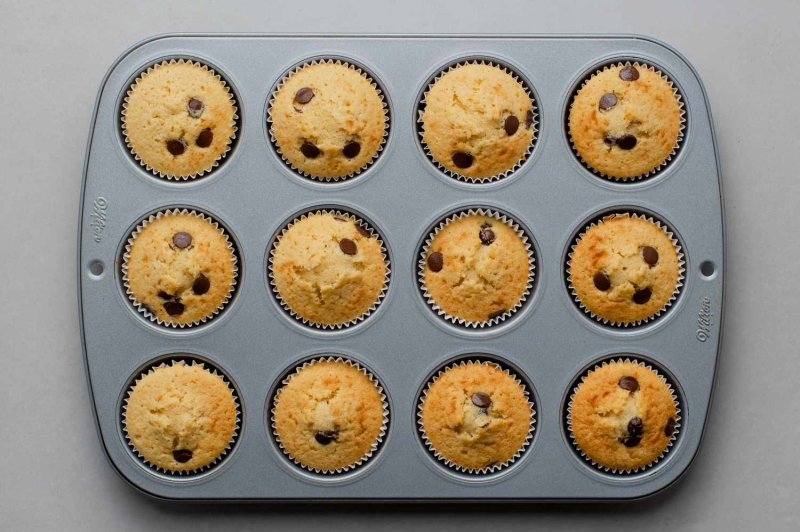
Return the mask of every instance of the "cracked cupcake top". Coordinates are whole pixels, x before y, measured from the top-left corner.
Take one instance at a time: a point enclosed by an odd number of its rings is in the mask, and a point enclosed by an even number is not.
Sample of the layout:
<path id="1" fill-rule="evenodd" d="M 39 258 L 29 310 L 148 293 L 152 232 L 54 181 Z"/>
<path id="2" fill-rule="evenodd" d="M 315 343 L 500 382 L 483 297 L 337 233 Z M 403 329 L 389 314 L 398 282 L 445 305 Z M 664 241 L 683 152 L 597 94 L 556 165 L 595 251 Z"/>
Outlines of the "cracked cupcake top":
<path id="1" fill-rule="evenodd" d="M 644 66 L 614 65 L 592 76 L 577 93 L 569 111 L 569 131 L 574 147 L 583 161 L 594 170 L 610 177 L 626 179 L 642 176 L 659 167 L 676 147 L 681 130 L 681 109 L 673 88 L 669 82 L 658 73 Z"/>
<path id="2" fill-rule="evenodd" d="M 621 470 L 630 470 L 649 465 L 663 453 L 671 439 L 677 423 L 677 409 L 668 385 L 653 371 L 639 364 L 627 361 L 613 361 L 593 370 L 583 381 L 572 399 L 571 416 L 572 433 L 579 448 L 595 462 L 605 467 Z"/>
<path id="3" fill-rule="evenodd" d="M 476 214 L 469 214 L 449 222 L 434 236 L 427 250 L 423 275 L 426 291 L 438 307 L 451 316 L 473 322 L 484 322 L 509 312 L 517 306 L 526 291 L 530 269 L 528 252 L 522 239 L 512 227 L 494 217 Z"/>
<path id="4" fill-rule="evenodd" d="M 490 178 L 509 170 L 522 160 L 531 143 L 533 136 L 533 102 L 521 84 L 510 74 L 499 67 L 485 64 L 465 64 L 457 67 L 445 74 L 433 84 L 425 95 L 425 107 L 421 117 L 424 141 L 427 145 L 433 158 L 446 168 L 457 174 L 478 179 Z"/>
<path id="5" fill-rule="evenodd" d="M 426 392 L 421 412 L 421 423 L 426 437 L 438 454 L 455 465 L 472 469 L 480 469 L 505 463 L 521 450 L 530 430 L 532 421 L 532 410 L 522 388 L 512 376 L 493 363 L 477 363 L 470 361 L 464 364 L 449 368 L 432 383 Z"/>
<path id="6" fill-rule="evenodd" d="M 377 387 L 364 372 L 342 360 L 322 360 L 306 366 L 293 375 L 281 389 L 275 404 L 273 416 L 274 427 L 280 442 L 291 457 L 308 468 L 331 471 L 353 465 L 368 455 L 382 432 L 384 411 L 382 398 Z"/>
<path id="7" fill-rule="evenodd" d="M 355 219 L 346 215 L 338 216 L 332 213 L 312 213 L 294 222 L 276 242 L 271 265 L 273 281 L 283 302 L 297 315 L 312 322 L 328 325 L 344 324 L 365 314 L 378 301 L 384 285 L 387 268 L 379 240 Z"/>
<path id="8" fill-rule="evenodd" d="M 647 220 L 625 214 L 606 216 L 602 222 L 587 230 L 575 246 L 571 257 L 570 276 L 577 297 L 586 308 L 602 319 L 620 323 L 632 323 L 651 317 L 667 305 L 676 290 L 679 278 L 679 258 L 674 244 L 662 228 Z"/>
<path id="9" fill-rule="evenodd" d="M 158 367 L 146 375 L 135 385 L 126 406 L 125 414 L 127 434 L 136 450 L 148 461 L 157 466 L 170 471 L 189 471 L 201 468 L 211 463 L 220 456 L 230 443 L 234 433 L 237 417 L 236 405 L 229 387 L 220 376 L 215 375 L 196 364 L 176 363 L 170 366 Z"/>
<path id="10" fill-rule="evenodd" d="M 187 212 L 167 213 L 149 222 L 135 235 L 125 262 L 128 289 L 134 300 L 158 319 L 169 324 L 191 324 L 213 315 L 227 300 L 233 288 L 236 268 L 233 253 L 228 239 L 211 221 Z"/>

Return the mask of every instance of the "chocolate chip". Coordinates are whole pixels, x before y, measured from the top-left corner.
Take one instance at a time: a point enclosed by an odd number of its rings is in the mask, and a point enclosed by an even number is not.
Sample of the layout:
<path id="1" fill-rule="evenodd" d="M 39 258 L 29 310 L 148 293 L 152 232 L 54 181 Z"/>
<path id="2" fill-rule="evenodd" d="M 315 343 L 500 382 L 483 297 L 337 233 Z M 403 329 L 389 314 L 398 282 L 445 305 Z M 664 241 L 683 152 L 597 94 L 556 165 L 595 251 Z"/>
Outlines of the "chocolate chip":
<path id="1" fill-rule="evenodd" d="M 612 146 L 617 143 L 618 139 L 616 137 L 609 135 L 608 135 L 604 138 L 604 142 L 608 145 Z"/>
<path id="2" fill-rule="evenodd" d="M 671 417 L 667 420 L 667 422 L 664 429 L 664 433 L 667 437 L 671 437 L 673 434 L 677 423 L 675 419 Z"/>
<path id="3" fill-rule="evenodd" d="M 180 450 L 174 450 L 172 454 L 175 460 L 180 463 L 185 463 L 192 459 L 193 454 L 191 450 L 182 449 Z"/>
<path id="4" fill-rule="evenodd" d="M 626 150 L 630 150 L 634 148 L 637 144 L 637 140 L 635 136 L 627 134 L 617 140 L 617 144 L 620 149 Z"/>
<path id="5" fill-rule="evenodd" d="M 646 304 L 651 298 L 652 293 L 650 288 L 644 288 L 635 292 L 632 298 L 634 302 L 640 305 Z"/>
<path id="6" fill-rule="evenodd" d="M 197 146 L 201 148 L 205 148 L 209 147 L 212 143 L 214 135 L 210 128 L 206 128 L 199 132 L 195 142 Z"/>
<path id="7" fill-rule="evenodd" d="M 619 73 L 619 77 L 624 81 L 635 81 L 639 79 L 639 73 L 637 69 L 632 65 L 628 65 L 621 69 Z"/>
<path id="8" fill-rule="evenodd" d="M 474 393 L 471 399 L 474 405 L 480 408 L 488 408 L 492 403 L 491 399 L 489 395 L 481 391 Z"/>
<path id="9" fill-rule="evenodd" d="M 615 94 L 611 93 L 607 93 L 602 96 L 599 101 L 599 105 L 600 109 L 605 110 L 611 109 L 617 104 L 618 100 Z"/>
<path id="10" fill-rule="evenodd" d="M 308 103 L 314 96 L 314 92 L 308 87 L 303 87 L 296 92 L 294 100 L 302 104 Z"/>
<path id="11" fill-rule="evenodd" d="M 338 432 L 330 431 L 318 431 L 315 435 L 315 439 L 319 444 L 324 445 L 329 445 L 332 441 L 336 440 L 338 436 Z"/>
<path id="12" fill-rule="evenodd" d="M 173 296 L 163 291 L 159 291 L 158 296 L 160 298 L 164 300 L 169 300 L 173 299 Z"/>
<path id="13" fill-rule="evenodd" d="M 208 292 L 210 288 L 210 282 L 208 278 L 202 274 L 200 274 L 193 283 L 192 288 L 193 292 L 198 295 L 202 295 Z"/>
<path id="14" fill-rule="evenodd" d="M 504 129 L 508 136 L 514 135 L 517 131 L 520 123 L 518 118 L 513 115 L 509 115 L 505 120 L 504 125 Z"/>
<path id="15" fill-rule="evenodd" d="M 348 220 L 345 218 L 338 216 L 334 216 L 334 220 L 338 222 L 346 223 Z"/>
<path id="16" fill-rule="evenodd" d="M 373 236 L 372 235 L 367 228 L 358 223 L 355 223 L 356 230 L 363 236 L 366 238 L 370 238 Z"/>
<path id="17" fill-rule="evenodd" d="M 491 229 L 487 228 L 482 228 L 479 232 L 479 237 L 483 245 L 491 245 L 495 241 L 496 237 L 495 233 Z"/>
<path id="18" fill-rule="evenodd" d="M 339 245 L 341 251 L 347 255 L 355 255 L 357 252 L 357 247 L 356 243 L 352 240 L 345 238 L 340 240 Z"/>
<path id="19" fill-rule="evenodd" d="M 636 378 L 632 376 L 624 376 L 619 380 L 618 384 L 620 387 L 632 393 L 639 389 L 639 384 Z"/>
<path id="20" fill-rule="evenodd" d="M 629 422 L 627 427 L 628 433 L 632 436 L 640 436 L 643 430 L 643 423 L 642 419 L 638 417 L 633 417 Z"/>
<path id="21" fill-rule="evenodd" d="M 199 118 L 202 114 L 204 110 L 204 103 L 202 100 L 195 98 L 191 98 L 187 105 L 187 110 L 190 116 L 194 118 Z"/>
<path id="22" fill-rule="evenodd" d="M 361 144 L 355 141 L 350 141 L 344 146 L 343 151 L 344 156 L 351 159 L 357 157 L 361 150 Z"/>
<path id="23" fill-rule="evenodd" d="M 452 157 L 453 163 L 459 168 L 463 169 L 468 168 L 472 165 L 474 160 L 472 155 L 464 152 L 455 152 Z"/>
<path id="24" fill-rule="evenodd" d="M 644 261 L 651 266 L 655 265 L 658 261 L 659 257 L 658 251 L 652 247 L 646 246 L 642 249 L 642 253 Z"/>
<path id="25" fill-rule="evenodd" d="M 443 267 L 443 255 L 438 252 L 434 252 L 428 256 L 427 260 L 427 264 L 430 270 L 435 273 L 441 271 Z"/>
<path id="26" fill-rule="evenodd" d="M 185 143 L 181 140 L 174 139 L 167 142 L 167 148 L 170 153 L 174 156 L 178 156 L 184 153 L 186 147 Z"/>
<path id="27" fill-rule="evenodd" d="M 188 247 L 192 242 L 192 238 L 190 234 L 185 232 L 177 232 L 173 237 L 173 242 L 175 246 L 182 249 Z"/>
<path id="28" fill-rule="evenodd" d="M 488 316 L 489 320 L 491 320 L 501 316 L 506 313 L 506 309 L 500 309 L 493 312 Z"/>
<path id="29" fill-rule="evenodd" d="M 533 112 L 532 110 L 528 110 L 526 114 L 525 122 L 525 126 L 529 129 L 532 125 L 533 121 Z"/>
<path id="30" fill-rule="evenodd" d="M 177 301 L 168 301 L 163 304 L 165 310 L 169 315 L 173 317 L 177 317 L 181 315 L 184 311 L 184 305 Z"/>
<path id="31" fill-rule="evenodd" d="M 597 289 L 601 291 L 606 291 L 610 289 L 611 283 L 609 278 L 606 273 L 600 271 L 595 274 L 593 278 L 594 284 Z"/>
<path id="32" fill-rule="evenodd" d="M 641 441 L 641 436 L 628 436 L 626 437 L 621 439 L 621 442 L 627 447 L 634 447 L 638 445 Z"/>
<path id="33" fill-rule="evenodd" d="M 313 144 L 308 142 L 305 142 L 301 145 L 300 150 L 306 158 L 315 158 L 320 155 L 320 151 L 318 147 Z"/>

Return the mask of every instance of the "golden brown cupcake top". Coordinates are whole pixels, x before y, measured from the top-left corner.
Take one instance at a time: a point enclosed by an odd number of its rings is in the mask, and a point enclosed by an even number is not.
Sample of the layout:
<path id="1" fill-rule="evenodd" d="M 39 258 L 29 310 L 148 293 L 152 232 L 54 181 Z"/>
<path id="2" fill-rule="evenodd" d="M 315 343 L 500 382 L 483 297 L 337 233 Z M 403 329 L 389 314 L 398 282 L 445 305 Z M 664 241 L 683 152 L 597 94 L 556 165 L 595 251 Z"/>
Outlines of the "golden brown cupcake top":
<path id="1" fill-rule="evenodd" d="M 647 319 L 655 315 L 671 302 L 679 283 L 680 273 L 680 262 L 676 246 L 663 229 L 651 221 L 626 214 L 618 214 L 605 217 L 602 222 L 588 229 L 573 248 L 569 269 L 570 281 L 579 302 L 595 315 L 602 319 L 616 323 L 632 323 Z"/>
<path id="2" fill-rule="evenodd" d="M 595 171 L 613 178 L 628 179 L 645 175 L 661 166 L 677 146 L 682 129 L 682 111 L 674 89 L 669 81 L 651 68 L 641 65 L 620 65 L 609 67 L 591 77 L 581 88 L 576 95 L 569 111 L 569 133 L 575 149 L 582 160 Z"/>
<path id="3" fill-rule="evenodd" d="M 677 408 L 670 389 L 661 377 L 652 370 L 640 364 L 628 361 L 613 361 L 593 370 L 583 381 L 572 399 L 571 412 L 571 428 L 577 447 L 597 464 L 614 470 L 634 470 L 648 465 L 661 456 L 671 440 L 678 421 Z"/>
<path id="4" fill-rule="evenodd" d="M 470 361 L 447 369 L 432 382 L 426 391 L 422 405 L 420 421 L 425 437 L 439 456 L 455 465 L 463 468 L 478 470 L 505 464 L 523 449 L 532 428 L 533 411 L 521 385 L 506 371 L 496 364 L 487 362 L 482 363 Z"/>

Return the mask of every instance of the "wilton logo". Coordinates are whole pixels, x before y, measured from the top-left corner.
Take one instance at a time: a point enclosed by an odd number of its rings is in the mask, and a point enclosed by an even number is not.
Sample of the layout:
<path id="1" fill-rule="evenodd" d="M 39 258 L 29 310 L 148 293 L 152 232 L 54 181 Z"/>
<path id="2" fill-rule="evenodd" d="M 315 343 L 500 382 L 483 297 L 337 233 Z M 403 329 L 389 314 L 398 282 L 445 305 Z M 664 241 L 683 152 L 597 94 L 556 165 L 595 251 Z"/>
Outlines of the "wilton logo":
<path id="1" fill-rule="evenodd" d="M 107 203 L 106 199 L 102 197 L 98 197 L 94 203 L 94 209 L 91 215 L 92 219 L 91 225 L 93 228 L 94 241 L 98 243 L 101 241 L 103 232 L 106 224 L 106 213 Z"/>
<path id="2" fill-rule="evenodd" d="M 701 308 L 699 312 L 698 322 L 698 329 L 696 333 L 696 338 L 701 342 L 707 341 L 710 336 L 710 329 L 712 324 L 711 320 L 712 314 L 710 307 L 710 299 L 704 296 L 701 300 Z"/>

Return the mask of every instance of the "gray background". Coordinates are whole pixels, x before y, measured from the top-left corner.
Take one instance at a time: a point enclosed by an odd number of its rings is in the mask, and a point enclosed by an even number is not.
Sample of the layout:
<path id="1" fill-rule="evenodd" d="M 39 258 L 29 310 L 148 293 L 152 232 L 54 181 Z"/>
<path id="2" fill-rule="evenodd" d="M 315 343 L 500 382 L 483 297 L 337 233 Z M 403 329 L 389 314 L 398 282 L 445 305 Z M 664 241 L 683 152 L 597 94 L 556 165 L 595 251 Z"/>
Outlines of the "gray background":
<path id="1" fill-rule="evenodd" d="M 800 527 L 800 482 L 793 443 L 800 437 L 794 405 L 800 402 L 796 299 L 800 296 L 800 255 L 792 215 L 800 206 L 800 183 L 792 157 L 800 148 L 795 124 L 800 123 L 798 59 L 800 6 L 797 2 L 605 2 L 598 6 L 568 3 L 403 1 L 384 6 L 376 2 L 182 2 L 84 2 L 74 7 L 61 2 L 0 2 L 0 97 L 5 106 L 0 116 L 0 204 L 6 225 L 0 236 L 0 348 L 5 374 L 0 381 L 0 525 L 3 530 L 171 529 L 178 530 L 276 528 L 330 530 L 409 528 L 451 530 L 556 528 L 595 530 L 625 528 L 666 530 L 753 529 L 791 530 Z M 728 227 L 727 310 L 722 358 L 712 412 L 703 448 L 685 478 L 663 495 L 641 503 L 621 505 L 464 506 L 266 507 L 169 505 L 146 500 L 116 476 L 103 457 L 90 412 L 79 339 L 75 279 L 75 238 L 82 165 L 95 93 L 106 69 L 124 49 L 149 35 L 171 31 L 336 32 L 619 32 L 647 34 L 664 40 L 686 55 L 705 81 L 715 119 L 724 180 Z"/>

